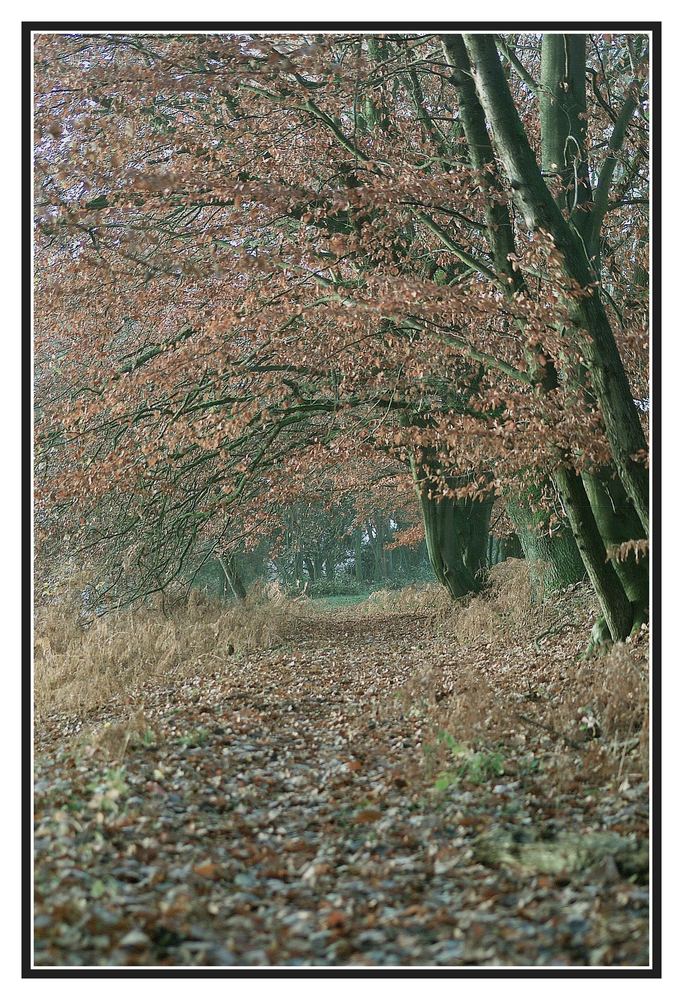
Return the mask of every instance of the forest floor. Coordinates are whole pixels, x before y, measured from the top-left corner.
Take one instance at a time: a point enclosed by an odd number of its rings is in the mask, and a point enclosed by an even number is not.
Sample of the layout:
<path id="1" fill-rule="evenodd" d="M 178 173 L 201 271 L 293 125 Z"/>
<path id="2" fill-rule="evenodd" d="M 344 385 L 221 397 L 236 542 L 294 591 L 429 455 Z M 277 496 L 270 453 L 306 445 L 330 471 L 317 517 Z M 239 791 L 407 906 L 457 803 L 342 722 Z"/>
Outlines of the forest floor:
<path id="1" fill-rule="evenodd" d="M 292 620 L 289 636 L 275 649 L 229 657 L 213 672 L 142 685 L 87 713 L 44 713 L 35 729 L 35 964 L 41 966 L 512 966 L 640 966 L 649 964 L 648 787 L 643 765 L 642 690 L 648 635 L 600 660 L 580 660 L 593 611 L 581 587 L 510 625 L 504 643 L 484 629 L 463 644 L 425 610 L 364 612 L 364 605 L 331 607 Z"/>

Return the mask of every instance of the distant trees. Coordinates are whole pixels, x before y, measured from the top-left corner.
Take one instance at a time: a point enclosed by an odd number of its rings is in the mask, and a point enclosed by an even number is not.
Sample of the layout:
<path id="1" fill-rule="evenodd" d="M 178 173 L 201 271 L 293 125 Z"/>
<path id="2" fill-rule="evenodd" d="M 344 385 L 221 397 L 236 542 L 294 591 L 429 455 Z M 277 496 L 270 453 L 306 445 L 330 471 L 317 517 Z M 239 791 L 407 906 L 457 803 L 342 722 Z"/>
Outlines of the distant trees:
<path id="1" fill-rule="evenodd" d="M 364 520 L 354 508 L 297 505 L 288 510 L 285 520 L 288 527 L 273 541 L 274 563 L 279 576 L 290 588 L 314 593 L 324 590 L 360 589 L 392 580 L 406 583 L 419 576 L 426 557 L 424 542 L 418 539 L 407 547 L 400 544 L 399 520 L 382 512 L 372 512 Z"/>
<path id="2" fill-rule="evenodd" d="M 51 514 L 75 504 L 81 536 L 117 566 L 134 547 L 139 591 L 172 578 L 207 541 L 237 522 L 246 536 L 269 536 L 318 479 L 330 484 L 338 512 L 386 471 L 403 503 L 409 492 L 422 511 L 427 548 L 436 576 L 455 597 L 480 588 L 490 555 L 489 522 L 495 496 L 507 507 L 526 555 L 542 555 L 548 585 L 564 584 L 587 571 L 603 610 L 596 637 L 623 638 L 647 611 L 647 569 L 622 543 L 647 537 L 648 520 L 646 411 L 633 400 L 647 400 L 648 38 L 638 35 L 224 35 L 135 35 L 41 36 L 36 41 L 37 350 L 42 376 L 40 505 Z M 311 525 L 294 570 L 320 575 L 342 557 Z M 347 536 L 356 563 L 374 530 Z"/>

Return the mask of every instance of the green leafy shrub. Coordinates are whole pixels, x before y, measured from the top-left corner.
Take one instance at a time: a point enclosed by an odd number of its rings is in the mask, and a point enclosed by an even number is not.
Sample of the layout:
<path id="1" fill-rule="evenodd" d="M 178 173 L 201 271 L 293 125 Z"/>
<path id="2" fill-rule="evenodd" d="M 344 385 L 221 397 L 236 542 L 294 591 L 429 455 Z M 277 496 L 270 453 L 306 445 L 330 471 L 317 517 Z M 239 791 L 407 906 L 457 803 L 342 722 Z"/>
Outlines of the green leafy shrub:
<path id="1" fill-rule="evenodd" d="M 451 767 L 440 772 L 433 787 L 438 791 L 443 791 L 462 781 L 474 784 L 482 784 L 494 778 L 499 777 L 504 773 L 504 758 L 501 752 L 488 750 L 476 751 L 457 741 L 448 732 L 440 732 L 437 740 L 447 747 L 453 763 Z"/>

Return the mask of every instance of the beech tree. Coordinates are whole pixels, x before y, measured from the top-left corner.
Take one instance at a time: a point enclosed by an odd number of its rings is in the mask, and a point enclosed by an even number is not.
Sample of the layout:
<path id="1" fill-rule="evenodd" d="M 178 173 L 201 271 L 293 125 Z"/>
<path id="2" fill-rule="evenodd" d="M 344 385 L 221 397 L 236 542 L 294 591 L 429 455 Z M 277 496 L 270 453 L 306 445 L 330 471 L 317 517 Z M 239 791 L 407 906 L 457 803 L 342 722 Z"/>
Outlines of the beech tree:
<path id="1" fill-rule="evenodd" d="M 231 524 L 247 534 L 269 530 L 316 475 L 333 476 L 340 491 L 365 489 L 368 467 L 417 492 L 432 568 L 455 598 L 483 587 L 493 498 L 505 502 L 528 558 L 542 557 L 556 586 L 587 572 L 602 608 L 594 639 L 625 637 L 647 612 L 647 565 L 642 553 L 648 526 L 647 428 L 648 38 L 636 35 L 111 35 L 40 35 L 36 41 L 36 349 L 39 369 L 40 509 L 49 518 L 66 509 L 86 543 L 105 553 L 123 581 L 134 568 L 139 590 L 163 585 L 210 533 L 230 543 Z"/>

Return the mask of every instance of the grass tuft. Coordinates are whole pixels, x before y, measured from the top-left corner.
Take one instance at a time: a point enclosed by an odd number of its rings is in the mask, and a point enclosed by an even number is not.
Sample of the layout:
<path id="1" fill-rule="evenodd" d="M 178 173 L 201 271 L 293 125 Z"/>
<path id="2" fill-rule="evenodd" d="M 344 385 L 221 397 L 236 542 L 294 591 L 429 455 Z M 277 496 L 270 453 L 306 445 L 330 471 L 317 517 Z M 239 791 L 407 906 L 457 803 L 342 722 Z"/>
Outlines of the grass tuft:
<path id="1" fill-rule="evenodd" d="M 37 719 L 55 712 L 77 713 L 92 710 L 150 681 L 174 682 L 186 676 L 216 671 L 233 655 L 272 647 L 280 641 L 298 605 L 271 585 L 252 588 L 244 602 L 231 604 L 210 599 L 194 589 L 185 605 L 174 608 L 173 618 L 166 617 L 160 609 L 112 612 L 84 627 L 70 604 L 51 604 L 38 609 L 35 622 L 34 693 Z"/>
<path id="2" fill-rule="evenodd" d="M 455 640 L 452 658 L 425 661 L 402 689 L 398 697 L 407 713 L 421 716 L 432 739 L 438 764 L 450 775 L 452 764 L 437 734 L 446 732 L 472 752 L 491 750 L 501 743 L 514 746 L 526 733 L 549 740 L 560 754 L 575 755 L 580 750 L 583 762 L 595 772 L 619 780 L 630 775 L 637 781 L 647 776 L 649 743 L 647 630 L 634 642 L 616 644 L 608 651 L 587 661 L 582 655 L 590 625 L 597 613 L 589 587 L 576 585 L 539 603 L 534 600 L 527 566 L 523 560 L 509 559 L 493 568 L 485 591 L 466 602 L 451 602 L 445 614 L 441 611 L 439 631 Z M 428 592 L 421 594 L 421 611 L 439 606 Z"/>

